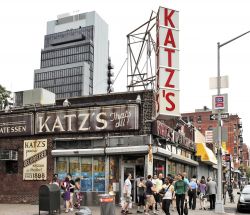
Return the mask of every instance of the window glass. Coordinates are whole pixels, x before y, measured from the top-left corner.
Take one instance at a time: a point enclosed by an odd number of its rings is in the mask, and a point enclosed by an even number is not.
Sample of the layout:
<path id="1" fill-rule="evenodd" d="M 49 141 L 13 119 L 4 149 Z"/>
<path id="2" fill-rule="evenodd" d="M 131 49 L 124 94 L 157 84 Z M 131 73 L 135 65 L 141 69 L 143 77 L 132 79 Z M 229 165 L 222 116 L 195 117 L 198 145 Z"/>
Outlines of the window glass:
<path id="1" fill-rule="evenodd" d="M 56 168 L 58 176 L 59 179 L 62 180 L 66 177 L 68 171 L 67 170 L 67 158 L 63 157 L 59 157 L 58 159 L 57 157 Z"/>
<path id="2" fill-rule="evenodd" d="M 9 174 L 14 174 L 18 173 L 18 163 L 17 161 L 7 160 L 6 163 L 6 173 Z"/>
<path id="3" fill-rule="evenodd" d="M 94 189 L 93 191 L 101 192 L 105 192 L 105 162 L 104 157 L 95 157 L 93 160 L 93 170 L 94 178 L 93 176 L 94 185 Z"/>
<path id="4" fill-rule="evenodd" d="M 81 176 L 80 165 L 80 161 L 79 157 L 70 157 L 69 160 L 69 171 L 71 174 L 73 178 L 79 177 Z"/>
<path id="5" fill-rule="evenodd" d="M 81 191 L 88 192 L 88 191 L 92 191 L 92 158 L 81 158 L 81 174 L 82 178 L 81 183 Z"/>

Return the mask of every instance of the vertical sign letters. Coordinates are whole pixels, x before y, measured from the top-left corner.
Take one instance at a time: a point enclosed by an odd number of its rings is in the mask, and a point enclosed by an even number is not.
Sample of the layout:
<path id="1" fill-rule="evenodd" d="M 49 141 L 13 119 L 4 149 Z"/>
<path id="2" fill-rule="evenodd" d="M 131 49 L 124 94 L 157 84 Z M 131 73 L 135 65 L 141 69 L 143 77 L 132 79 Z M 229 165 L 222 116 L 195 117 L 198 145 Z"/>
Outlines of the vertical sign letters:
<path id="1" fill-rule="evenodd" d="M 156 26 L 157 35 L 156 36 L 156 87 L 157 91 L 156 100 L 156 117 L 159 119 L 166 119 L 172 116 L 180 116 L 179 109 L 179 12 L 177 11 L 161 7 L 160 7 L 157 15 Z"/>

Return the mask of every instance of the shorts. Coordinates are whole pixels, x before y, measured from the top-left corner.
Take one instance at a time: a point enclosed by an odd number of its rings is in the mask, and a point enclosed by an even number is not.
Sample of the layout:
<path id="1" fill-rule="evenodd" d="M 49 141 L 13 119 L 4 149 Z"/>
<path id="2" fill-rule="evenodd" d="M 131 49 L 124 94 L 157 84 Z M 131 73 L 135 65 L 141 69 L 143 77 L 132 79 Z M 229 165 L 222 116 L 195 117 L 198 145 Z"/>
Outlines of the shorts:
<path id="1" fill-rule="evenodd" d="M 123 198 L 124 196 L 124 201 L 127 203 L 131 203 L 132 201 L 132 197 L 127 195 L 128 194 L 124 194 Z"/>
<path id="2" fill-rule="evenodd" d="M 152 195 L 146 195 L 147 204 L 150 205 L 152 205 L 156 203 L 155 200 L 154 196 Z"/>

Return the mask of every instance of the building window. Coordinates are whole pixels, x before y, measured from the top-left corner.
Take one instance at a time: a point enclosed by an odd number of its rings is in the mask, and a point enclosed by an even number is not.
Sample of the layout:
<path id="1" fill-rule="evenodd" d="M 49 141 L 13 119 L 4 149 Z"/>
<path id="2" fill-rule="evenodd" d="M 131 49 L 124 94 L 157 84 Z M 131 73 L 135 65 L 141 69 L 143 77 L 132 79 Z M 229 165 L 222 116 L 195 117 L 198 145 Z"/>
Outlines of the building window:
<path id="1" fill-rule="evenodd" d="M 199 115 L 197 118 L 197 123 L 202 123 L 202 117 Z"/>

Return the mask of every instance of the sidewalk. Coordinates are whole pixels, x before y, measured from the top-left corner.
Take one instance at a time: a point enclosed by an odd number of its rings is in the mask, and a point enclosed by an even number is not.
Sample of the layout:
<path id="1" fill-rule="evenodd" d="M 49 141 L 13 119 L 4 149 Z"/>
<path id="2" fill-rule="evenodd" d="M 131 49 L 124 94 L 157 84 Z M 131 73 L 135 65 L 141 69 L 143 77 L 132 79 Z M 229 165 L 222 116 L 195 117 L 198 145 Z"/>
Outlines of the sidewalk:
<path id="1" fill-rule="evenodd" d="M 22 204 L 0 204 L 0 215 L 38 215 L 39 213 L 38 209 L 38 205 Z M 205 210 L 207 211 L 197 209 L 195 210 L 189 210 L 189 215 L 208 215 L 215 214 L 215 212 L 210 210 Z M 225 212 L 229 211 L 232 213 L 225 213 L 225 215 L 232 215 L 236 213 L 231 211 L 233 209 L 235 212 L 234 205 L 229 206 L 229 204 L 225 206 Z M 100 208 L 98 207 L 88 207 L 92 210 L 92 215 L 100 215 Z M 76 210 L 72 212 L 66 213 L 64 213 L 64 210 L 61 210 L 61 214 L 64 215 L 74 215 L 76 211 Z M 116 209 L 116 215 L 120 215 L 121 208 L 117 206 Z M 48 213 L 49 212 L 43 211 L 41 211 L 40 215 L 47 215 Z M 136 212 L 136 208 L 132 208 L 134 209 L 130 210 L 133 214 L 137 214 Z M 178 214 L 175 210 L 174 212 L 170 211 L 171 215 L 178 215 Z M 158 212 L 159 215 L 165 214 L 161 211 Z M 58 214 L 60 213 L 55 213 Z"/>
<path id="2" fill-rule="evenodd" d="M 38 215 L 39 213 L 39 209 L 38 205 L 24 204 L 0 204 L 0 215 Z M 223 215 L 232 215 L 236 214 L 236 207 L 238 199 L 238 197 L 237 193 L 238 189 L 234 189 L 235 203 L 231 203 L 230 204 L 229 199 L 227 194 L 226 204 L 224 206 L 225 210 L 225 214 Z M 199 201 L 197 198 L 197 205 L 196 210 L 189 210 L 189 215 L 206 215 L 217 214 L 212 210 L 199 210 Z M 92 210 L 92 215 L 100 215 L 100 207 L 91 207 L 90 205 L 91 212 Z M 76 210 L 72 212 L 66 213 L 65 213 L 63 208 L 61 208 L 61 215 L 75 215 Z M 121 209 L 119 206 L 116 206 L 116 215 L 120 215 Z M 135 205 L 132 210 L 131 208 L 130 211 L 134 214 L 136 214 L 137 208 Z M 170 211 L 170 215 L 178 215 L 178 214 L 175 209 L 175 211 Z M 42 215 L 46 215 L 49 213 L 45 211 L 41 211 L 40 214 Z M 160 215 L 164 215 L 164 214 L 161 209 L 158 213 Z M 207 202 L 207 207 L 209 204 L 209 202 Z M 107 215 L 111 215 L 109 214 L 104 214 Z"/>

